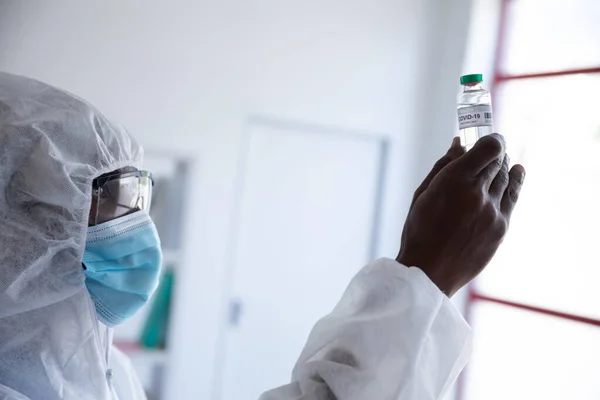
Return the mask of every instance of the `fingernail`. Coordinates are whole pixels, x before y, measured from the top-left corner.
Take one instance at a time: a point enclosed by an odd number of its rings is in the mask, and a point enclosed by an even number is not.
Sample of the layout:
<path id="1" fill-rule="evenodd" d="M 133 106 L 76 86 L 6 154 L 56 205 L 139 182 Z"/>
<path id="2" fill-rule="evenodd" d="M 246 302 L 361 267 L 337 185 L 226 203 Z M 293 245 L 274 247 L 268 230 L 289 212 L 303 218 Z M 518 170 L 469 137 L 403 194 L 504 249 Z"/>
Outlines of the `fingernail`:
<path id="1" fill-rule="evenodd" d="M 459 147 L 460 145 L 460 137 L 456 136 L 455 136 L 452 141 L 452 145 L 451 146 L 452 148 Z"/>
<path id="2" fill-rule="evenodd" d="M 513 167 L 518 171 L 519 175 L 519 179 L 521 182 L 525 179 L 526 173 L 525 169 L 522 165 L 518 164 Z"/>

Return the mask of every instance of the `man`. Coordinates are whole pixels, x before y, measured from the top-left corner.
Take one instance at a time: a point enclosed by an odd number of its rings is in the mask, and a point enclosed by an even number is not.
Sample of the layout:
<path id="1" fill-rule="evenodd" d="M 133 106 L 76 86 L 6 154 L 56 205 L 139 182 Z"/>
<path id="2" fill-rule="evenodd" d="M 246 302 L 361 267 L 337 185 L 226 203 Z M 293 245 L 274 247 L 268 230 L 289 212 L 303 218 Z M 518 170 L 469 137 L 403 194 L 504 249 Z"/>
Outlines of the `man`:
<path id="1" fill-rule="evenodd" d="M 489 262 L 503 240 L 525 176 L 524 168 L 517 164 L 509 170 L 509 161 L 502 136 L 495 134 L 481 138 L 467 154 L 456 137 L 446 155 L 441 158 L 416 191 L 405 223 L 400 251 L 395 261 L 384 259 L 375 261 L 363 269 L 353 280 L 334 311 L 316 324 L 293 372 L 292 383 L 264 394 L 260 400 L 440 400 L 466 364 L 470 349 L 470 329 L 449 298 L 481 272 Z"/>
<path id="2" fill-rule="evenodd" d="M 148 213 L 152 185 L 151 174 L 141 170 L 142 149 L 124 132 L 109 123 L 97 110 L 74 96 L 33 80 L 0 73 L 0 222 L 0 399 L 144 399 L 143 391 L 127 359 L 112 346 L 112 327 L 128 319 L 148 300 L 156 286 L 161 261 L 160 242 Z M 501 136 L 484 137 L 467 155 L 456 142 L 417 190 L 406 222 L 398 261 L 376 260 L 355 277 L 337 308 L 328 316 L 317 323 L 295 369 L 291 383 L 264 394 L 263 399 L 390 399 L 417 400 L 438 399 L 465 364 L 469 342 L 469 329 L 447 299 L 483 269 L 502 240 L 524 176 L 522 167 L 516 166 L 509 172 Z"/>

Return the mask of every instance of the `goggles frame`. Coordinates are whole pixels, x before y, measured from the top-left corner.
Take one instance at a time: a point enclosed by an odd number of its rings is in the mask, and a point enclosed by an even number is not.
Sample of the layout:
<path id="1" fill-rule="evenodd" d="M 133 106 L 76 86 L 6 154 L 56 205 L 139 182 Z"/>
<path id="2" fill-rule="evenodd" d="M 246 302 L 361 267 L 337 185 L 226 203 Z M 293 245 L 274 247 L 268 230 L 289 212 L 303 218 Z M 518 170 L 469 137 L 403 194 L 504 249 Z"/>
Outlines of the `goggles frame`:
<path id="1" fill-rule="evenodd" d="M 151 173 L 144 170 L 134 170 L 136 171 L 120 172 L 106 175 L 96 178 L 92 182 L 92 203 L 88 225 L 93 226 L 124 216 L 128 214 L 142 209 L 149 213 L 151 203 L 152 189 L 154 186 L 154 181 Z M 146 180 L 150 185 L 148 191 L 143 193 L 140 191 L 135 202 L 136 207 L 130 207 L 134 203 L 126 204 L 120 204 L 118 195 L 113 197 L 114 201 L 112 204 L 114 212 L 102 213 L 101 208 L 106 201 L 102 201 L 104 188 L 113 181 L 129 178 L 134 178 L 136 177 L 140 180 Z M 138 205 L 140 198 L 150 197 L 145 200 L 146 206 L 141 208 Z M 122 213 L 115 212 L 116 208 L 123 209 Z M 112 197 L 111 193 L 107 189 L 108 197 Z"/>

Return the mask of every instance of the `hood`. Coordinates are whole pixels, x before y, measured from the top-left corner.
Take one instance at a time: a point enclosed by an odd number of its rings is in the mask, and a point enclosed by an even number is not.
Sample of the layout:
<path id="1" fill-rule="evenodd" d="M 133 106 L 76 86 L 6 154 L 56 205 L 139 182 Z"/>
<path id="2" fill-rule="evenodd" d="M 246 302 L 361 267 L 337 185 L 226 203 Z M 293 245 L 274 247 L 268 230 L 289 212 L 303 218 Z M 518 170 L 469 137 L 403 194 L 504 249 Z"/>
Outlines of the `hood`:
<path id="1" fill-rule="evenodd" d="M 112 124 L 92 106 L 76 96 L 31 79 L 0 73 L 0 386 L 32 398 L 87 398 L 93 392 L 98 399 L 107 391 L 95 317 L 84 283 L 85 278 L 81 266 L 91 200 L 91 183 L 94 178 L 104 173 L 126 166 L 141 167 L 142 150 L 123 129 Z"/>

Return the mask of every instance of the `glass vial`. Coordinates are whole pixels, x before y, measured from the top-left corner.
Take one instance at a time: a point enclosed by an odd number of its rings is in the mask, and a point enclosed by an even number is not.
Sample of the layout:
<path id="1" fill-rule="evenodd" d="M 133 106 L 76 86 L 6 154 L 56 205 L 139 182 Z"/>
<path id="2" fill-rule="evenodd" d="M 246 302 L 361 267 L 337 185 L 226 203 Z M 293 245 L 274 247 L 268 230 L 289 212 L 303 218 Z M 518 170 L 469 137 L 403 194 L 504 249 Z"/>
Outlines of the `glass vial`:
<path id="1" fill-rule="evenodd" d="M 482 74 L 472 74 L 460 76 L 460 82 L 463 86 L 463 90 L 457 97 L 457 109 L 459 132 L 461 143 L 467 150 L 471 149 L 478 139 L 493 132 L 493 123 L 491 97 L 490 92 L 486 90 L 482 87 L 483 78 Z"/>

